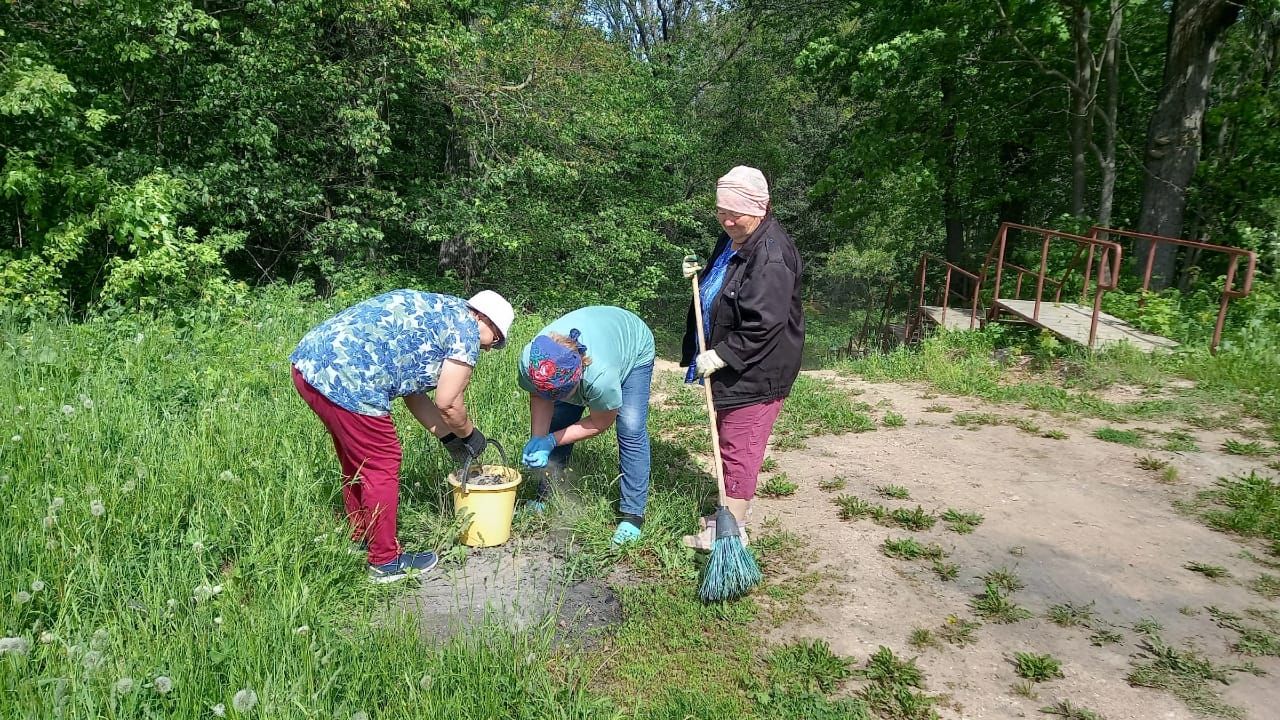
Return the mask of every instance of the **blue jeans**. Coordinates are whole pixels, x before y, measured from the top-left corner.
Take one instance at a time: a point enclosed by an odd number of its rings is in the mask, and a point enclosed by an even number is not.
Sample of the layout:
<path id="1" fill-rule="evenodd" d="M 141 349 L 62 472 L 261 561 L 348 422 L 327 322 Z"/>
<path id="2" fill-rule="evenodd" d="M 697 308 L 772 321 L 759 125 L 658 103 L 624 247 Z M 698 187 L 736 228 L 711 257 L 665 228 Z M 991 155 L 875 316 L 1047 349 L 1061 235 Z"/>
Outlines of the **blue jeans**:
<path id="1" fill-rule="evenodd" d="M 651 460 L 649 435 L 647 429 L 651 381 L 654 367 L 652 361 L 644 365 L 634 368 L 621 384 L 622 404 L 615 422 L 616 426 L 622 476 L 620 509 L 621 513 L 643 517 L 650 485 Z M 561 430 L 580 420 L 585 408 L 581 406 L 558 401 L 554 405 L 550 429 L 552 433 Z M 556 446 L 550 455 L 550 464 L 564 466 L 569 461 L 573 444 Z"/>

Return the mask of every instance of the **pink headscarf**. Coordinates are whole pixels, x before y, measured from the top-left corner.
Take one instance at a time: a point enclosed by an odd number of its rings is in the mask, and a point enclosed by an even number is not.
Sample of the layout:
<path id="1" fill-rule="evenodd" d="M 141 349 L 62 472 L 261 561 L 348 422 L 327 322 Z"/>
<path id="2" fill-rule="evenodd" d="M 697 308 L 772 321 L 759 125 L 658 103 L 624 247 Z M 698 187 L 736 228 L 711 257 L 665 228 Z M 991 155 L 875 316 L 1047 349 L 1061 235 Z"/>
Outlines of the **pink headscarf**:
<path id="1" fill-rule="evenodd" d="M 717 181 L 716 207 L 735 213 L 761 217 L 766 215 L 770 196 L 767 182 L 760 170 L 746 166 L 736 166 Z"/>

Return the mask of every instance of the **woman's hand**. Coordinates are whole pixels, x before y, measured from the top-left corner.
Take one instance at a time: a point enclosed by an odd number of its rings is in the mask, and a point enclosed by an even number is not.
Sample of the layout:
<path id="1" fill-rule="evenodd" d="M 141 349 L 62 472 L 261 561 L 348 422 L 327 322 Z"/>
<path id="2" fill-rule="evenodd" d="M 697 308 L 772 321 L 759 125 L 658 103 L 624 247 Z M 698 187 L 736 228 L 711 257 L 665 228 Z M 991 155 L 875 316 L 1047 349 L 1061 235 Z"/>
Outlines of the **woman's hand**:
<path id="1" fill-rule="evenodd" d="M 702 270 L 702 265 L 700 259 L 695 255 L 687 255 L 683 258 L 682 265 L 682 274 L 685 279 L 691 278 Z"/>
<path id="2" fill-rule="evenodd" d="M 715 350 L 709 350 L 699 354 L 696 358 L 695 362 L 696 370 L 696 376 L 704 378 L 725 367 L 726 363 L 718 354 Z"/>
<path id="3" fill-rule="evenodd" d="M 526 466 L 532 468 L 542 468 L 548 464 L 550 452 L 555 448 L 556 442 L 552 434 L 532 437 L 525 445 L 522 452 L 522 463 Z"/>

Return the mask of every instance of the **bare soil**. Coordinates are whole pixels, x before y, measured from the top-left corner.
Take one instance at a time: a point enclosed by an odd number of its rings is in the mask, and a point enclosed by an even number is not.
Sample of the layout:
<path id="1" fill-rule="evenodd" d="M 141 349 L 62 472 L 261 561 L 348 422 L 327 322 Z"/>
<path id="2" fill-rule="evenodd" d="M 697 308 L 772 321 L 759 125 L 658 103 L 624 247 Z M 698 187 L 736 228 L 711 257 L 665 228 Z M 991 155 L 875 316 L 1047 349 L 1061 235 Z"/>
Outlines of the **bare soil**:
<path id="1" fill-rule="evenodd" d="M 1263 467 L 1263 461 L 1224 454 L 1217 450 L 1231 433 L 1147 422 L 1129 425 L 1050 415 L 935 394 L 922 386 L 865 383 L 820 371 L 811 375 L 862 394 L 857 399 L 904 414 L 907 426 L 857 434 L 810 438 L 805 449 L 770 454 L 799 489 L 792 497 L 757 500 L 755 515 L 807 539 L 817 559 L 794 573 L 820 573 L 823 592 L 808 595 L 805 609 L 769 632 L 768 639 L 780 643 L 799 638 L 822 638 L 837 652 L 863 660 L 883 644 L 906 656 L 918 655 L 931 692 L 947 697 L 940 714 L 948 718 L 1046 717 L 1038 709 L 1062 698 L 1114 720 L 1197 718 L 1180 700 L 1163 691 L 1130 687 L 1125 680 L 1142 636 L 1131 628 L 1139 620 L 1152 617 L 1164 627 L 1159 635 L 1172 644 L 1196 647 L 1220 663 L 1256 662 L 1269 676 L 1234 675 L 1232 685 L 1217 688 L 1251 718 L 1275 718 L 1280 704 L 1280 658 L 1246 657 L 1230 650 L 1238 634 L 1217 627 L 1205 609 L 1208 605 L 1243 615 L 1247 609 L 1278 610 L 1280 605 L 1251 592 L 1244 584 L 1269 569 L 1240 556 L 1250 543 L 1214 531 L 1174 507 L 1220 477 Z M 977 620 L 967 602 L 985 587 L 981 575 L 1001 567 L 1015 571 L 1026 585 L 1011 598 L 1035 614 L 1032 619 L 1005 625 L 985 623 L 975 631 L 975 644 L 914 651 L 906 641 L 913 628 L 938 629 L 950 616 Z M 957 535 L 940 522 L 930 531 L 915 533 L 861 521 L 840 521 L 832 497 L 844 492 L 895 507 L 978 512 L 986 518 L 973 534 Z M 1189 431 L 1203 451 L 1179 453 L 1136 449 L 1095 439 L 1091 432 L 1102 426 Z M 939 580 L 926 562 L 890 559 L 879 550 L 884 539 L 909 536 L 941 544 L 961 570 L 955 581 Z M 1010 688 L 1018 679 L 1010 660 L 1015 651 L 1049 653 L 1062 660 L 1065 678 L 1037 685 L 1038 700 L 1018 696 Z M 1090 644 L 1090 628 L 1057 626 L 1044 618 L 1051 605 L 1094 603 L 1095 627 L 1121 632 L 1123 642 L 1100 647 Z M 1029 418 L 1043 429 L 1065 431 L 1067 439 L 1042 438 L 1006 424 L 961 428 L 949 422 L 961 410 Z M 1158 473 L 1138 468 L 1134 460 L 1148 454 L 1169 461 L 1181 474 L 1178 484 L 1162 484 Z M 1183 567 L 1189 560 L 1223 566 L 1233 577 L 1213 580 Z M 893 483 L 910 489 L 909 501 L 876 497 L 873 487 Z M 824 493 L 818 482 L 839 476 L 848 478 L 844 490 Z M 926 412 L 925 407 L 947 405 L 952 412 Z"/>

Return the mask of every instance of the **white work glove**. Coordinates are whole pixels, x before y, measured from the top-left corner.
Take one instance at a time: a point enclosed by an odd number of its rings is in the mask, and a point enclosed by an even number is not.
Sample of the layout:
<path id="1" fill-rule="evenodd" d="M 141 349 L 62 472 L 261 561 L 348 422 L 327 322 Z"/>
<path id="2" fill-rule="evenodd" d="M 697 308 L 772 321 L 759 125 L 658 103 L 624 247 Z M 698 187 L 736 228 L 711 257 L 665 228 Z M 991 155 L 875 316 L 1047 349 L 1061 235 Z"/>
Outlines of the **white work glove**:
<path id="1" fill-rule="evenodd" d="M 695 255 L 687 255 L 683 258 L 682 265 L 682 274 L 685 279 L 689 279 L 702 270 L 701 260 Z"/>
<path id="2" fill-rule="evenodd" d="M 698 377 L 707 377 L 726 366 L 726 362 L 717 354 L 715 350 L 709 350 L 699 354 L 696 358 L 696 368 L 695 372 Z"/>

